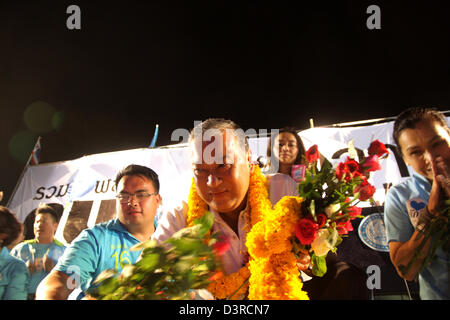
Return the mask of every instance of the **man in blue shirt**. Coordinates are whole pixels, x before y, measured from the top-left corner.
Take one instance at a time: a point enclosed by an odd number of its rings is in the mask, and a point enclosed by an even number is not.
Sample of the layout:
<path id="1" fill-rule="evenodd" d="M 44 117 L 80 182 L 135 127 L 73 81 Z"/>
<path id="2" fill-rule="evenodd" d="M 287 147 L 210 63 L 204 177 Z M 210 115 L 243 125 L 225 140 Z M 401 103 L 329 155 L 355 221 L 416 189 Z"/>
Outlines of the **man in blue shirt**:
<path id="1" fill-rule="evenodd" d="M 33 226 L 35 237 L 34 239 L 22 242 L 16 246 L 11 251 L 11 255 L 25 262 L 31 275 L 30 282 L 28 286 L 28 299 L 33 299 L 37 288 L 39 284 L 50 272 L 64 252 L 65 246 L 60 242 L 54 238 L 58 225 L 59 217 L 52 207 L 48 205 L 41 204 L 36 210 L 34 226 Z"/>
<path id="2" fill-rule="evenodd" d="M 390 257 L 400 276 L 410 281 L 419 278 L 420 299 L 450 299 L 449 280 L 449 253 L 438 247 L 436 251 L 436 258 L 422 268 L 422 264 L 428 253 L 432 240 L 427 242 L 417 259 L 406 273 L 401 273 L 398 266 L 407 266 L 413 258 L 423 240 L 423 231 L 433 216 L 439 215 L 438 207 L 442 200 L 448 199 L 450 195 L 450 130 L 446 120 L 438 111 L 422 108 L 411 108 L 399 115 L 394 125 L 394 138 L 406 163 L 412 167 L 415 171 L 412 177 L 393 187 L 387 193 L 385 204 L 385 222 L 390 251 Z"/>
<path id="3" fill-rule="evenodd" d="M 149 168 L 137 165 L 130 165 L 117 174 L 116 181 L 117 199 L 116 206 L 117 218 L 82 231 L 79 235 L 66 250 L 63 256 L 50 274 L 39 286 L 37 292 L 36 299 L 66 299 L 78 284 L 84 293 L 92 287 L 92 283 L 101 272 L 108 269 L 122 270 L 125 265 L 135 263 L 140 255 L 140 251 L 129 251 L 131 247 L 143 241 L 149 240 L 154 231 L 154 220 L 156 212 L 161 202 L 161 197 L 159 193 L 159 182 L 157 174 Z"/>

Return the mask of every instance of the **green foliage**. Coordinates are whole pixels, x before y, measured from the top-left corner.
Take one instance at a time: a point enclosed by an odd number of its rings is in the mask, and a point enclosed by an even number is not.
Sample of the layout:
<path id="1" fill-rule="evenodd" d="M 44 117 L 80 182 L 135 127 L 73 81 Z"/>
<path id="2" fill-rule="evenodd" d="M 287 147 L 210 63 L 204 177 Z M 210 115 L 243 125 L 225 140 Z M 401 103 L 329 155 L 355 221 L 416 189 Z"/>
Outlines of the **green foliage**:
<path id="1" fill-rule="evenodd" d="M 104 300 L 158 300 L 169 299 L 173 300 L 190 299 L 189 293 L 191 289 L 197 289 L 206 288 L 210 282 L 209 279 L 220 266 L 212 245 L 217 242 L 217 234 L 207 235 L 214 222 L 214 215 L 208 211 L 203 217 L 196 220 L 194 226 L 180 230 L 164 243 L 159 244 L 151 240 L 135 245 L 131 250 L 143 250 L 139 261 L 132 265 L 127 265 L 120 274 L 112 270 L 107 270 L 101 273 L 94 283 L 99 285 L 88 294 L 94 298 Z"/>
<path id="2" fill-rule="evenodd" d="M 326 256 L 317 256 L 313 253 L 311 257 L 311 259 L 312 271 L 315 276 L 317 276 L 321 277 L 325 275 L 327 271 L 326 258 Z"/>
<path id="3" fill-rule="evenodd" d="M 341 203 L 341 208 L 336 213 L 340 212 L 354 204 L 351 202 L 346 202 L 346 198 L 354 197 L 354 189 L 361 183 L 362 179 L 358 177 L 356 177 L 350 181 L 341 181 L 337 179 L 333 168 L 331 162 L 325 160 L 320 170 L 317 167 L 317 162 L 308 164 L 311 166 L 305 173 L 305 179 L 298 184 L 298 188 L 299 196 L 303 198 L 302 207 L 302 212 L 309 213 L 314 217 L 320 213 L 324 213 L 325 208 L 332 204 Z"/>

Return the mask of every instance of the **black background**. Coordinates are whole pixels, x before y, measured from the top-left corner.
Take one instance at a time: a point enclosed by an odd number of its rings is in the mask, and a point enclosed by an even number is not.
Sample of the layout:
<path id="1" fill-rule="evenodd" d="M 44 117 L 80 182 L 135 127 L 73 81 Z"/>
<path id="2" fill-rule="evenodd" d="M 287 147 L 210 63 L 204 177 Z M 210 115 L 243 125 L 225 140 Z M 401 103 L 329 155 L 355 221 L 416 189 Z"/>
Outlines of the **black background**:
<path id="1" fill-rule="evenodd" d="M 41 163 L 74 159 L 89 154 L 144 147 L 150 144 L 156 123 L 161 126 L 157 146 L 175 143 L 170 140 L 171 132 L 178 128 L 191 129 L 195 120 L 217 117 L 231 118 L 245 129 L 271 129 L 289 125 L 301 129 L 309 128 L 309 119 L 313 118 L 316 126 L 360 120 L 395 116 L 407 107 L 422 105 L 436 107 L 443 111 L 450 109 L 450 24 L 447 1 L 272 1 L 132 1 L 122 2 L 100 1 L 10 1 L 0 1 L 0 189 L 5 192 L 4 205 L 10 196 L 38 135 L 42 137 Z M 63 120 L 57 127 L 45 132 L 32 131 L 23 120 L 27 108 L 37 100 L 50 104 Z M 376 3 L 381 9 L 381 30 L 370 30 L 366 27 L 367 7 Z M 81 30 L 68 30 L 66 9 L 71 3 L 81 7 Z M 20 132 L 26 132 L 30 138 L 19 143 L 12 138 Z M 13 156 L 11 149 L 22 147 L 22 157 Z"/>

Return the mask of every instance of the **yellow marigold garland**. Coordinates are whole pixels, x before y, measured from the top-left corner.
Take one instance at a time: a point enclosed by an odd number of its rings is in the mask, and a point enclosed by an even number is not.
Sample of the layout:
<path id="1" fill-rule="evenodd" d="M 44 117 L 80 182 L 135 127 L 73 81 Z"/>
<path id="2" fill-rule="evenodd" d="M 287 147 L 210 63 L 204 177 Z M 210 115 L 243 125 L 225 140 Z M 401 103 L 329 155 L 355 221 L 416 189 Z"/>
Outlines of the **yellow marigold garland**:
<path id="1" fill-rule="evenodd" d="M 250 178 L 248 201 L 250 208 L 250 219 L 251 225 L 247 226 L 248 230 L 246 245 L 249 251 L 250 257 L 249 263 L 233 274 L 221 276 L 209 285 L 208 289 L 217 299 L 224 299 L 234 294 L 233 298 L 237 298 L 243 295 L 249 288 L 249 298 L 257 300 L 266 299 L 275 299 L 279 300 L 290 299 L 308 299 L 307 293 L 301 290 L 302 286 L 299 276 L 296 259 L 291 246 L 289 239 L 293 232 L 297 217 L 296 212 L 300 212 L 301 199 L 297 197 L 285 197 L 278 202 L 273 209 L 268 195 L 266 178 L 262 175 L 259 167 L 255 166 Z M 190 226 L 194 220 L 200 217 L 208 210 L 208 206 L 198 194 L 193 180 L 191 186 L 187 221 Z"/>
<path id="2" fill-rule="evenodd" d="M 294 231 L 295 224 L 298 219 L 298 212 L 300 212 L 302 199 L 297 197 L 284 197 L 275 205 L 273 210 L 267 210 L 263 219 L 256 224 L 254 226 L 247 236 L 247 240 L 246 244 L 250 255 L 253 259 L 249 262 L 250 276 L 250 280 L 249 299 L 256 300 L 263 300 L 272 299 L 276 300 L 299 299 L 303 300 L 308 298 L 307 293 L 301 290 L 302 286 L 297 265 L 297 261 L 292 249 L 290 238 Z"/>

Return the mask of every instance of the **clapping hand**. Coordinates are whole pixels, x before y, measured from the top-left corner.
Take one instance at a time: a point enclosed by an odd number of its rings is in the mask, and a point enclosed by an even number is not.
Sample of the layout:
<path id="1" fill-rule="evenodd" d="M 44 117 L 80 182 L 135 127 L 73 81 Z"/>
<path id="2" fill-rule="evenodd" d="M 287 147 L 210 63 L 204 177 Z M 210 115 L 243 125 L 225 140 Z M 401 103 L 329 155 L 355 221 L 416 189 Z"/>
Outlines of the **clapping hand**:
<path id="1" fill-rule="evenodd" d="M 436 174 L 435 174 L 437 182 L 438 182 L 441 188 L 445 193 L 448 199 L 450 196 L 450 173 L 448 165 L 447 165 L 442 157 L 437 157 L 435 161 L 435 169 Z"/>
<path id="2" fill-rule="evenodd" d="M 45 256 L 44 254 L 42 261 L 43 263 L 43 267 L 44 271 L 49 272 L 52 270 L 55 265 L 52 259 L 48 257 L 47 253 Z"/>
<path id="3" fill-rule="evenodd" d="M 450 175 L 449 166 L 447 165 L 442 157 L 438 157 L 432 162 L 433 170 L 433 181 L 428 204 L 428 210 L 430 214 L 435 215 L 439 214 L 438 207 L 442 200 L 450 198 Z"/>

